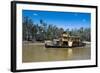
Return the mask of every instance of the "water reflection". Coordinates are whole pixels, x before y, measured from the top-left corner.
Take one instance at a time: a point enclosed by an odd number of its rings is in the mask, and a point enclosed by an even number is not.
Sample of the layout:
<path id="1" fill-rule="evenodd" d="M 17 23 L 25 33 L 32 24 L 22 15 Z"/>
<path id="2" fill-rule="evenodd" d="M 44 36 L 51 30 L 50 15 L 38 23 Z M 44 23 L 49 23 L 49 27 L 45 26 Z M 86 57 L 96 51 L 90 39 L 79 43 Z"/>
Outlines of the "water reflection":
<path id="1" fill-rule="evenodd" d="M 70 57 L 71 58 L 73 54 L 73 52 L 72 48 L 68 48 L 68 57 Z"/>
<path id="2" fill-rule="evenodd" d="M 22 61 L 25 62 L 35 62 L 50 61 L 56 61 L 71 60 L 84 60 L 92 58 L 91 57 L 91 49 L 90 45 L 89 45 L 82 47 L 68 48 L 45 48 L 44 45 L 31 45 L 33 44 L 29 45 L 30 44 L 27 45 L 26 43 L 24 46 L 23 44 L 22 55 Z"/>

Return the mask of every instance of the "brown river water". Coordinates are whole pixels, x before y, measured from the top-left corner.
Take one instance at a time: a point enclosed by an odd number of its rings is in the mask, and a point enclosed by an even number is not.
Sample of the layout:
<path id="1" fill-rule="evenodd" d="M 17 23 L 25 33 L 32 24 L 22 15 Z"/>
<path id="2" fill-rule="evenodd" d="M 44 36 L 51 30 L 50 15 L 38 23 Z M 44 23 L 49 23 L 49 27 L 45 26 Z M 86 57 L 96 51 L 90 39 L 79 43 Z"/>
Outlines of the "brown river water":
<path id="1" fill-rule="evenodd" d="M 45 48 L 44 44 L 42 43 L 25 43 L 27 44 L 23 44 L 22 53 L 22 61 L 23 63 L 34 62 L 40 62 L 55 61 L 66 61 L 69 60 L 67 61 L 72 60 L 84 60 L 91 59 L 91 48 L 89 43 L 88 45 L 81 47 L 67 48 Z"/>

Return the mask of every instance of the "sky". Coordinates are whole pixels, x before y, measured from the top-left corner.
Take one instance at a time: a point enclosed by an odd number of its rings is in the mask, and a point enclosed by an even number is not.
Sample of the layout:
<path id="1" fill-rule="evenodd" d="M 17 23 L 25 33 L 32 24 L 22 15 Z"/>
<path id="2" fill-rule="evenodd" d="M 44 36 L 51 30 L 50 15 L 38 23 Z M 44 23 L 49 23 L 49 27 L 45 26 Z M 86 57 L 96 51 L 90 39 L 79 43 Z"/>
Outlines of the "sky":
<path id="1" fill-rule="evenodd" d="M 41 24 L 39 22 L 41 18 L 43 20 L 48 24 L 56 25 L 58 28 L 63 28 L 64 30 L 69 29 L 78 29 L 82 27 L 85 28 L 90 28 L 91 26 L 91 14 L 89 13 L 75 12 L 60 12 L 56 11 L 58 12 L 54 11 L 45 11 L 31 10 L 23 10 L 22 12 L 22 16 L 25 17 L 26 16 L 32 19 L 33 22 L 37 24 Z"/>

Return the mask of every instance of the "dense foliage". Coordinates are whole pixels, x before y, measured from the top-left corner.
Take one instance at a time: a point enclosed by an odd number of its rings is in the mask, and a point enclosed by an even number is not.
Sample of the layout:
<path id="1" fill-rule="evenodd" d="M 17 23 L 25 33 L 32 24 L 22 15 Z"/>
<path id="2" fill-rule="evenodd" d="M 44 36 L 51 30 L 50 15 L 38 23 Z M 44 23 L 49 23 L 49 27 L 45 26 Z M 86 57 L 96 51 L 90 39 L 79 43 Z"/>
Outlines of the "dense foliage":
<path id="1" fill-rule="evenodd" d="M 91 32 L 90 28 L 85 28 L 81 27 L 80 29 L 75 29 L 77 28 L 71 29 L 71 30 L 66 27 L 66 30 L 62 29 L 64 28 L 59 28 L 53 24 L 51 24 L 44 22 L 45 21 L 41 19 L 41 20 L 38 21 L 41 23 L 37 24 L 33 22 L 35 21 L 31 21 L 33 20 L 28 17 L 23 17 L 23 40 L 29 41 L 33 41 L 33 42 L 37 41 L 41 41 L 42 42 L 46 40 L 50 40 L 59 38 L 63 32 L 65 32 L 72 36 L 80 36 L 80 39 L 83 41 L 91 41 Z"/>

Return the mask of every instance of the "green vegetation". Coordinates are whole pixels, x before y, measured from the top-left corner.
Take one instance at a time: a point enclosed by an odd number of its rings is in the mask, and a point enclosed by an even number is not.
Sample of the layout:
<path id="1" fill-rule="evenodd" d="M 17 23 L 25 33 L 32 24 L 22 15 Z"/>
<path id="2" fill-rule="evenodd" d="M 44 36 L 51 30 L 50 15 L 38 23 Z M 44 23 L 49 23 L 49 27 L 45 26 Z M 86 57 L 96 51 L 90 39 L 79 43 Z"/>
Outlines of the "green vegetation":
<path id="1" fill-rule="evenodd" d="M 31 21 L 33 20 L 28 17 L 23 17 L 23 40 L 30 41 L 34 41 L 32 42 L 38 41 L 42 42 L 46 40 L 51 40 L 59 38 L 63 32 L 67 33 L 72 36 L 80 36 L 80 39 L 83 41 L 91 41 L 91 34 L 90 36 L 91 32 L 90 28 L 85 28 L 81 27 L 80 29 L 75 29 L 77 28 L 74 29 L 69 30 L 71 29 L 67 29 L 67 27 L 66 26 L 66 30 L 62 29 L 64 28 L 59 28 L 53 24 L 46 23 L 45 21 L 41 19 L 40 21 L 39 19 L 40 23 L 38 24 L 34 23 L 34 21 Z M 67 24 L 65 25 L 67 26 Z"/>

